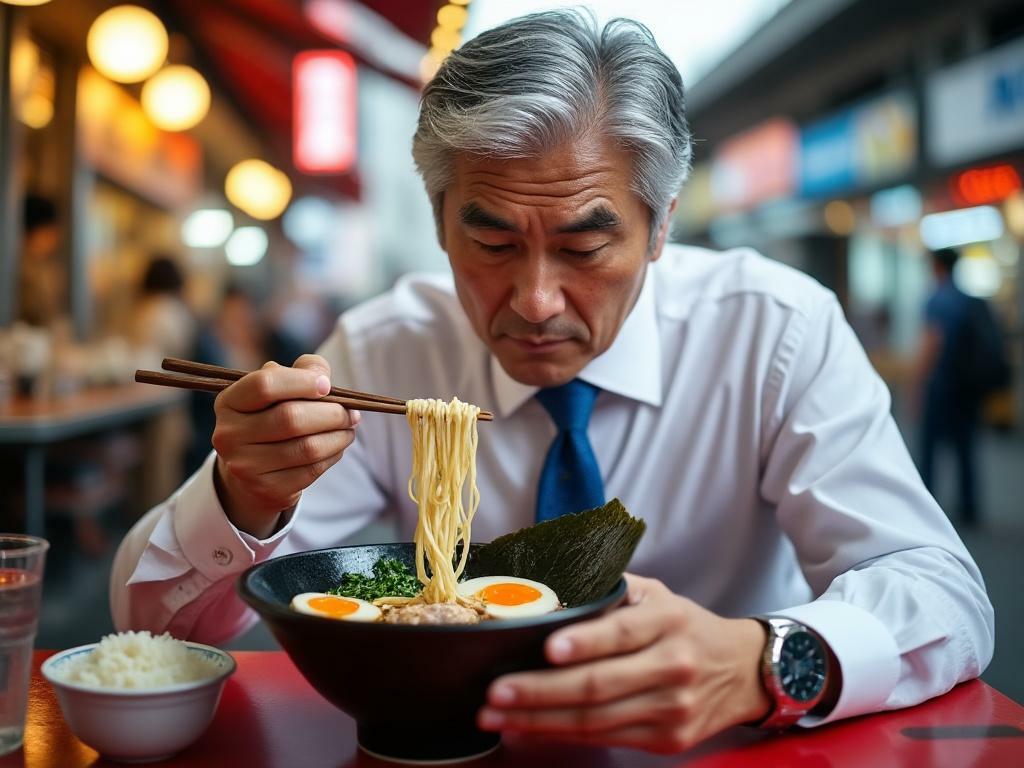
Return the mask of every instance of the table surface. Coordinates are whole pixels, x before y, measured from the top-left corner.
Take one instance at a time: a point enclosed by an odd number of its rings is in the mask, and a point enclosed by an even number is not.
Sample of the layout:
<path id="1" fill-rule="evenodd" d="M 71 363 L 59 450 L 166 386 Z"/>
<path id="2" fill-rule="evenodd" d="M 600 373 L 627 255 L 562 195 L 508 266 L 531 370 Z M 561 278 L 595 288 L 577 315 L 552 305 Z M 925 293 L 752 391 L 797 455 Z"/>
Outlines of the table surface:
<path id="1" fill-rule="evenodd" d="M 980 681 L 972 680 L 941 697 L 909 709 L 854 719 L 820 728 L 773 735 L 742 728 L 733 729 L 681 756 L 656 756 L 630 750 L 585 749 L 555 745 L 529 746 L 508 741 L 493 755 L 464 765 L 474 768 L 556 767 L 563 768 L 742 768 L 746 766 L 801 765 L 816 768 L 910 768 L 994 766 L 1024 766 L 1024 708 Z M 318 695 L 281 651 L 234 653 L 239 669 L 227 683 L 213 723 L 196 743 L 161 766 L 272 768 L 279 766 L 311 768 L 366 768 L 392 765 L 362 754 L 356 746 L 354 722 Z M 34 657 L 24 749 L 0 759 L 0 768 L 79 768 L 113 765 L 75 738 L 67 728 L 53 692 L 39 672 L 39 666 L 53 651 L 37 651 Z"/>
<path id="2" fill-rule="evenodd" d="M 186 400 L 187 392 L 133 382 L 122 385 L 88 388 L 74 394 L 57 398 L 28 398 L 17 396 L 0 404 L 0 443 L 43 443 L 70 438 L 92 431 L 127 423 Z"/>

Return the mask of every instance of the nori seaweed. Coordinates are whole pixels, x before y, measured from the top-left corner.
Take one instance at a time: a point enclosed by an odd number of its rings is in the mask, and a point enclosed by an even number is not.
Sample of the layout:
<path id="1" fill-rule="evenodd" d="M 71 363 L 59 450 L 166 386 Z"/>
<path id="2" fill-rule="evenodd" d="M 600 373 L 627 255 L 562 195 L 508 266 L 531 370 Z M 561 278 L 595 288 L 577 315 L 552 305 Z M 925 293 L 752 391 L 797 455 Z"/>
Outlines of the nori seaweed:
<path id="1" fill-rule="evenodd" d="M 566 607 L 574 607 L 597 599 L 608 593 L 620 578 L 646 528 L 644 521 L 631 516 L 617 498 L 601 507 L 562 516 L 500 537 L 474 550 L 466 567 L 466 578 L 493 575 L 512 576 L 540 581 L 552 588 Z"/>

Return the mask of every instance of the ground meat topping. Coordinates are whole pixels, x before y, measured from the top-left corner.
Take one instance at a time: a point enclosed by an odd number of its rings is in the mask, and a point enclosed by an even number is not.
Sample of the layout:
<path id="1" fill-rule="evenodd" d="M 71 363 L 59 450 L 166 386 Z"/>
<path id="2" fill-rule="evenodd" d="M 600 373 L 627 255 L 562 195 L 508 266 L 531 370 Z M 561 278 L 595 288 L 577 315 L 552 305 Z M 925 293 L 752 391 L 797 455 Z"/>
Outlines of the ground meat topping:
<path id="1" fill-rule="evenodd" d="M 475 624 L 480 622 L 480 615 L 472 609 L 453 603 L 437 603 L 435 604 L 417 604 L 387 609 L 384 614 L 383 619 L 386 623 L 415 625 L 440 624 Z"/>

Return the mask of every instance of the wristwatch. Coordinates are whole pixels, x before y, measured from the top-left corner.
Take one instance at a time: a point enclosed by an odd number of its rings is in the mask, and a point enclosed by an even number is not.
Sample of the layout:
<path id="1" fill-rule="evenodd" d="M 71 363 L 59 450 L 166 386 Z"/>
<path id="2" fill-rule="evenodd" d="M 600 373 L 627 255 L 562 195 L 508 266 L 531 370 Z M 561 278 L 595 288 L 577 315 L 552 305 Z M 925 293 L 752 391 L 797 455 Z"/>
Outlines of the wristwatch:
<path id="1" fill-rule="evenodd" d="M 768 637 L 762 656 L 761 670 L 764 687 L 773 702 L 772 711 L 756 726 L 768 729 L 788 728 L 816 708 L 824 696 L 832 673 L 829 653 L 824 643 L 813 630 L 797 622 L 782 618 L 761 616 L 756 618 L 767 629 Z"/>

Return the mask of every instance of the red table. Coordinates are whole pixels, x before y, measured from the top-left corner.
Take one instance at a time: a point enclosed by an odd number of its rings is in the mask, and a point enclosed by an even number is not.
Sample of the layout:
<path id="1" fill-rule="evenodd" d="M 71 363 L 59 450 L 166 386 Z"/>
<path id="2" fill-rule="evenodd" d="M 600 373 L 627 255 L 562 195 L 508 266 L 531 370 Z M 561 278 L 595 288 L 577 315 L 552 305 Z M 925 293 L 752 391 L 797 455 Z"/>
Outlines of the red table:
<path id="1" fill-rule="evenodd" d="M 1024 708 L 978 680 L 962 685 L 944 696 L 911 709 L 847 721 L 813 730 L 771 735 L 737 727 L 681 756 L 661 757 L 629 750 L 596 750 L 554 745 L 541 747 L 507 743 L 493 755 L 470 764 L 474 768 L 512 768 L 516 766 L 571 768 L 742 768 L 746 766 L 810 766 L 814 768 L 927 768 L 938 766 L 1011 768 L 1024 765 Z M 319 696 L 282 652 L 235 652 L 239 670 L 227 683 L 216 717 L 200 740 L 173 759 L 158 765 L 221 768 L 245 767 L 354 768 L 391 765 L 362 754 L 356 747 L 354 722 Z M 39 665 L 52 651 L 35 652 L 24 750 L 0 759 L 0 768 L 23 765 L 27 768 L 78 768 L 111 765 L 70 734 L 51 689 L 39 673 Z"/>

